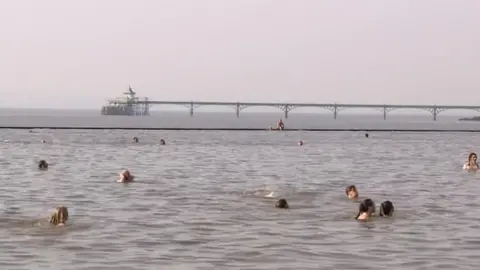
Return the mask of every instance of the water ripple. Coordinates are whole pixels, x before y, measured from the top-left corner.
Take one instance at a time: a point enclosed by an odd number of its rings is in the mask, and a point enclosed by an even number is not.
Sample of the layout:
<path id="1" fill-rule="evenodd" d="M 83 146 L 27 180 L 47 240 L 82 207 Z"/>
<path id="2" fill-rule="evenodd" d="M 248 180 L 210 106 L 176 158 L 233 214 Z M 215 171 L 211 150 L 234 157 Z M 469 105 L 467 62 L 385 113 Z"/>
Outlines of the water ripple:
<path id="1" fill-rule="evenodd" d="M 3 167 L 2 182 L 3 218 L 0 222 L 1 247 L 0 266 L 9 269 L 318 269 L 471 269 L 480 263 L 475 251 L 480 242 L 476 233 L 480 227 L 480 203 L 476 198 L 479 175 L 461 172 L 461 166 L 471 148 L 464 143 L 467 135 L 453 134 L 382 133 L 367 139 L 360 133 L 195 132 L 47 130 L 33 133 L 17 130 L 7 130 L 2 134 L 9 142 L 0 143 L 0 163 Z M 345 186 L 355 183 L 362 198 L 371 197 L 378 204 L 387 199 L 393 201 L 397 211 L 395 217 L 364 223 L 353 220 L 359 204 L 347 200 L 344 195 Z M 72 224 L 63 228 L 51 229 L 46 224 L 49 212 L 58 204 L 68 205 Z M 275 200 L 253 195 L 258 190 L 274 191 L 277 196 L 288 198 L 291 209 L 274 209 Z M 136 177 L 137 182 L 126 184 L 115 183 L 122 168 L 129 168 Z M 52 164 L 48 171 L 36 171 L 36 162 L 44 158 Z M 303 147 L 295 146 L 298 138 L 307 143 Z M 140 137 L 140 144 L 131 143 L 132 136 Z M 468 134 L 469 141 L 475 141 L 480 135 Z M 167 146 L 159 145 L 160 138 L 167 139 Z"/>

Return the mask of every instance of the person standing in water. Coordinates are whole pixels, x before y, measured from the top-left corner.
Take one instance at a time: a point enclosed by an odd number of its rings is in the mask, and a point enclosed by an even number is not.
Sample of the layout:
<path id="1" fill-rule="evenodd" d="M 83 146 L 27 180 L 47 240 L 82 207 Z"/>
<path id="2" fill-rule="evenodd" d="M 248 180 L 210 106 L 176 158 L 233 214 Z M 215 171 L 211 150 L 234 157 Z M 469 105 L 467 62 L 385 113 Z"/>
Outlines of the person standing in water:
<path id="1" fill-rule="evenodd" d="M 468 162 L 464 164 L 463 169 L 464 170 L 466 170 L 470 172 L 476 172 L 479 168 L 479 166 L 477 162 L 477 156 L 475 152 L 471 152 L 468 157 Z"/>
<path id="2" fill-rule="evenodd" d="M 283 132 L 284 128 L 284 124 L 282 120 L 283 119 L 280 119 L 277 125 L 277 130 L 282 130 Z"/>

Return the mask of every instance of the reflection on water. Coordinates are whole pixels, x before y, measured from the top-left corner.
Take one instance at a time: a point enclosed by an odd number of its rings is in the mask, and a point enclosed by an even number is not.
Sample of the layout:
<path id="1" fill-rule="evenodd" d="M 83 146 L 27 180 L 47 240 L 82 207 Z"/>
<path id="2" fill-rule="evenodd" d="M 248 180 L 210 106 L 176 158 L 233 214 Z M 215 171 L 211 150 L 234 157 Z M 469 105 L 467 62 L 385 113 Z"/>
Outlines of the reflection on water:
<path id="1" fill-rule="evenodd" d="M 2 130 L 2 138 L 10 141 L 0 144 L 2 216 L 0 220 L 0 267 L 7 269 L 297 269 L 470 269 L 480 263 L 476 250 L 480 239 L 476 236 L 480 225 L 480 202 L 475 198 L 480 175 L 462 172 L 462 165 L 472 147 L 464 141 L 475 142 L 480 134 L 458 134 L 372 133 L 368 140 L 361 133 L 249 132 L 175 132 L 48 130 L 30 133 L 26 130 Z M 358 201 L 347 200 L 344 189 L 351 184 L 357 185 L 361 198 L 372 198 L 378 207 L 383 200 L 391 200 L 395 206 L 394 218 L 375 217 L 369 222 L 354 221 L 358 208 Z M 69 226 L 53 228 L 48 224 L 49 214 L 58 204 L 69 207 Z M 129 168 L 138 181 L 126 185 L 115 182 L 120 171 Z M 48 171 L 39 171 L 35 163 L 42 158 L 51 164 Z M 280 198 L 286 198 L 291 209 L 276 209 L 275 202 Z M 309 142 L 301 148 L 295 144 L 298 138 Z M 138 145 L 131 142 L 132 136 L 140 137 Z M 160 145 L 160 138 L 169 138 L 166 145 Z M 47 144 L 41 143 L 41 138 L 49 138 Z M 273 197 L 264 197 L 273 191 Z"/>

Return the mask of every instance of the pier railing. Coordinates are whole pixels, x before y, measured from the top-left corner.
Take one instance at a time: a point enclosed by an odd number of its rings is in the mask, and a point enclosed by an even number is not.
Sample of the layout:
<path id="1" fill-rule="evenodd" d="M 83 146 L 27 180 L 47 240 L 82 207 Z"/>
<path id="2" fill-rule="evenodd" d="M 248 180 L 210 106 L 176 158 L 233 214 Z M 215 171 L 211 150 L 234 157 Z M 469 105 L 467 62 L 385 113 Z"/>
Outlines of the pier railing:
<path id="1" fill-rule="evenodd" d="M 223 106 L 232 107 L 236 112 L 236 116 L 239 117 L 242 110 L 249 107 L 274 107 L 279 109 L 284 112 L 285 118 L 288 118 L 289 112 L 296 108 L 322 108 L 331 111 L 333 114 L 333 118 L 336 119 L 339 112 L 346 109 L 353 108 L 369 108 L 377 110 L 383 113 L 383 117 L 386 121 L 388 112 L 399 109 L 416 109 L 428 111 L 432 114 L 434 120 L 436 121 L 438 114 L 446 110 L 453 110 L 457 109 L 468 110 L 472 110 L 480 112 L 480 106 L 465 106 L 443 105 L 404 105 L 382 104 L 339 104 L 335 103 L 331 104 L 325 103 L 267 103 L 245 102 L 216 102 L 194 101 L 160 101 L 140 100 L 133 103 L 145 105 L 149 107 L 155 105 L 178 105 L 188 107 L 191 116 L 194 116 L 194 109 L 203 106 Z"/>

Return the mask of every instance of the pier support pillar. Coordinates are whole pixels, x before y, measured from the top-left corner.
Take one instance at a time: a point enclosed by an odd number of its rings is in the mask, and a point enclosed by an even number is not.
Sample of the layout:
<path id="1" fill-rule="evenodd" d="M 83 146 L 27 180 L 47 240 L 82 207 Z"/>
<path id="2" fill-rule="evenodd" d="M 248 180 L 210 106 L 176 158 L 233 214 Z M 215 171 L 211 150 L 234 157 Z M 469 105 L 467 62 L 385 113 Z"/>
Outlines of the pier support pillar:
<path id="1" fill-rule="evenodd" d="M 289 111 L 290 111 L 296 107 L 291 105 L 285 104 L 287 105 L 281 105 L 277 106 L 283 111 L 284 111 L 284 116 L 286 120 L 288 117 L 288 115 Z"/>
<path id="2" fill-rule="evenodd" d="M 334 119 L 338 119 L 337 118 L 338 109 L 336 104 L 334 104 L 333 112 L 334 114 Z"/>
<path id="3" fill-rule="evenodd" d="M 433 109 L 433 120 L 436 121 L 437 120 L 437 116 L 438 112 L 436 105 Z"/>
<path id="4" fill-rule="evenodd" d="M 387 108 L 388 107 L 384 106 L 383 111 L 383 117 L 385 121 L 387 117 Z"/>
<path id="5" fill-rule="evenodd" d="M 193 117 L 194 111 L 194 105 L 193 100 L 190 105 L 190 116 Z"/>
<path id="6" fill-rule="evenodd" d="M 236 114 L 237 118 L 239 118 L 240 110 L 240 105 L 237 101 L 236 110 Z"/>

